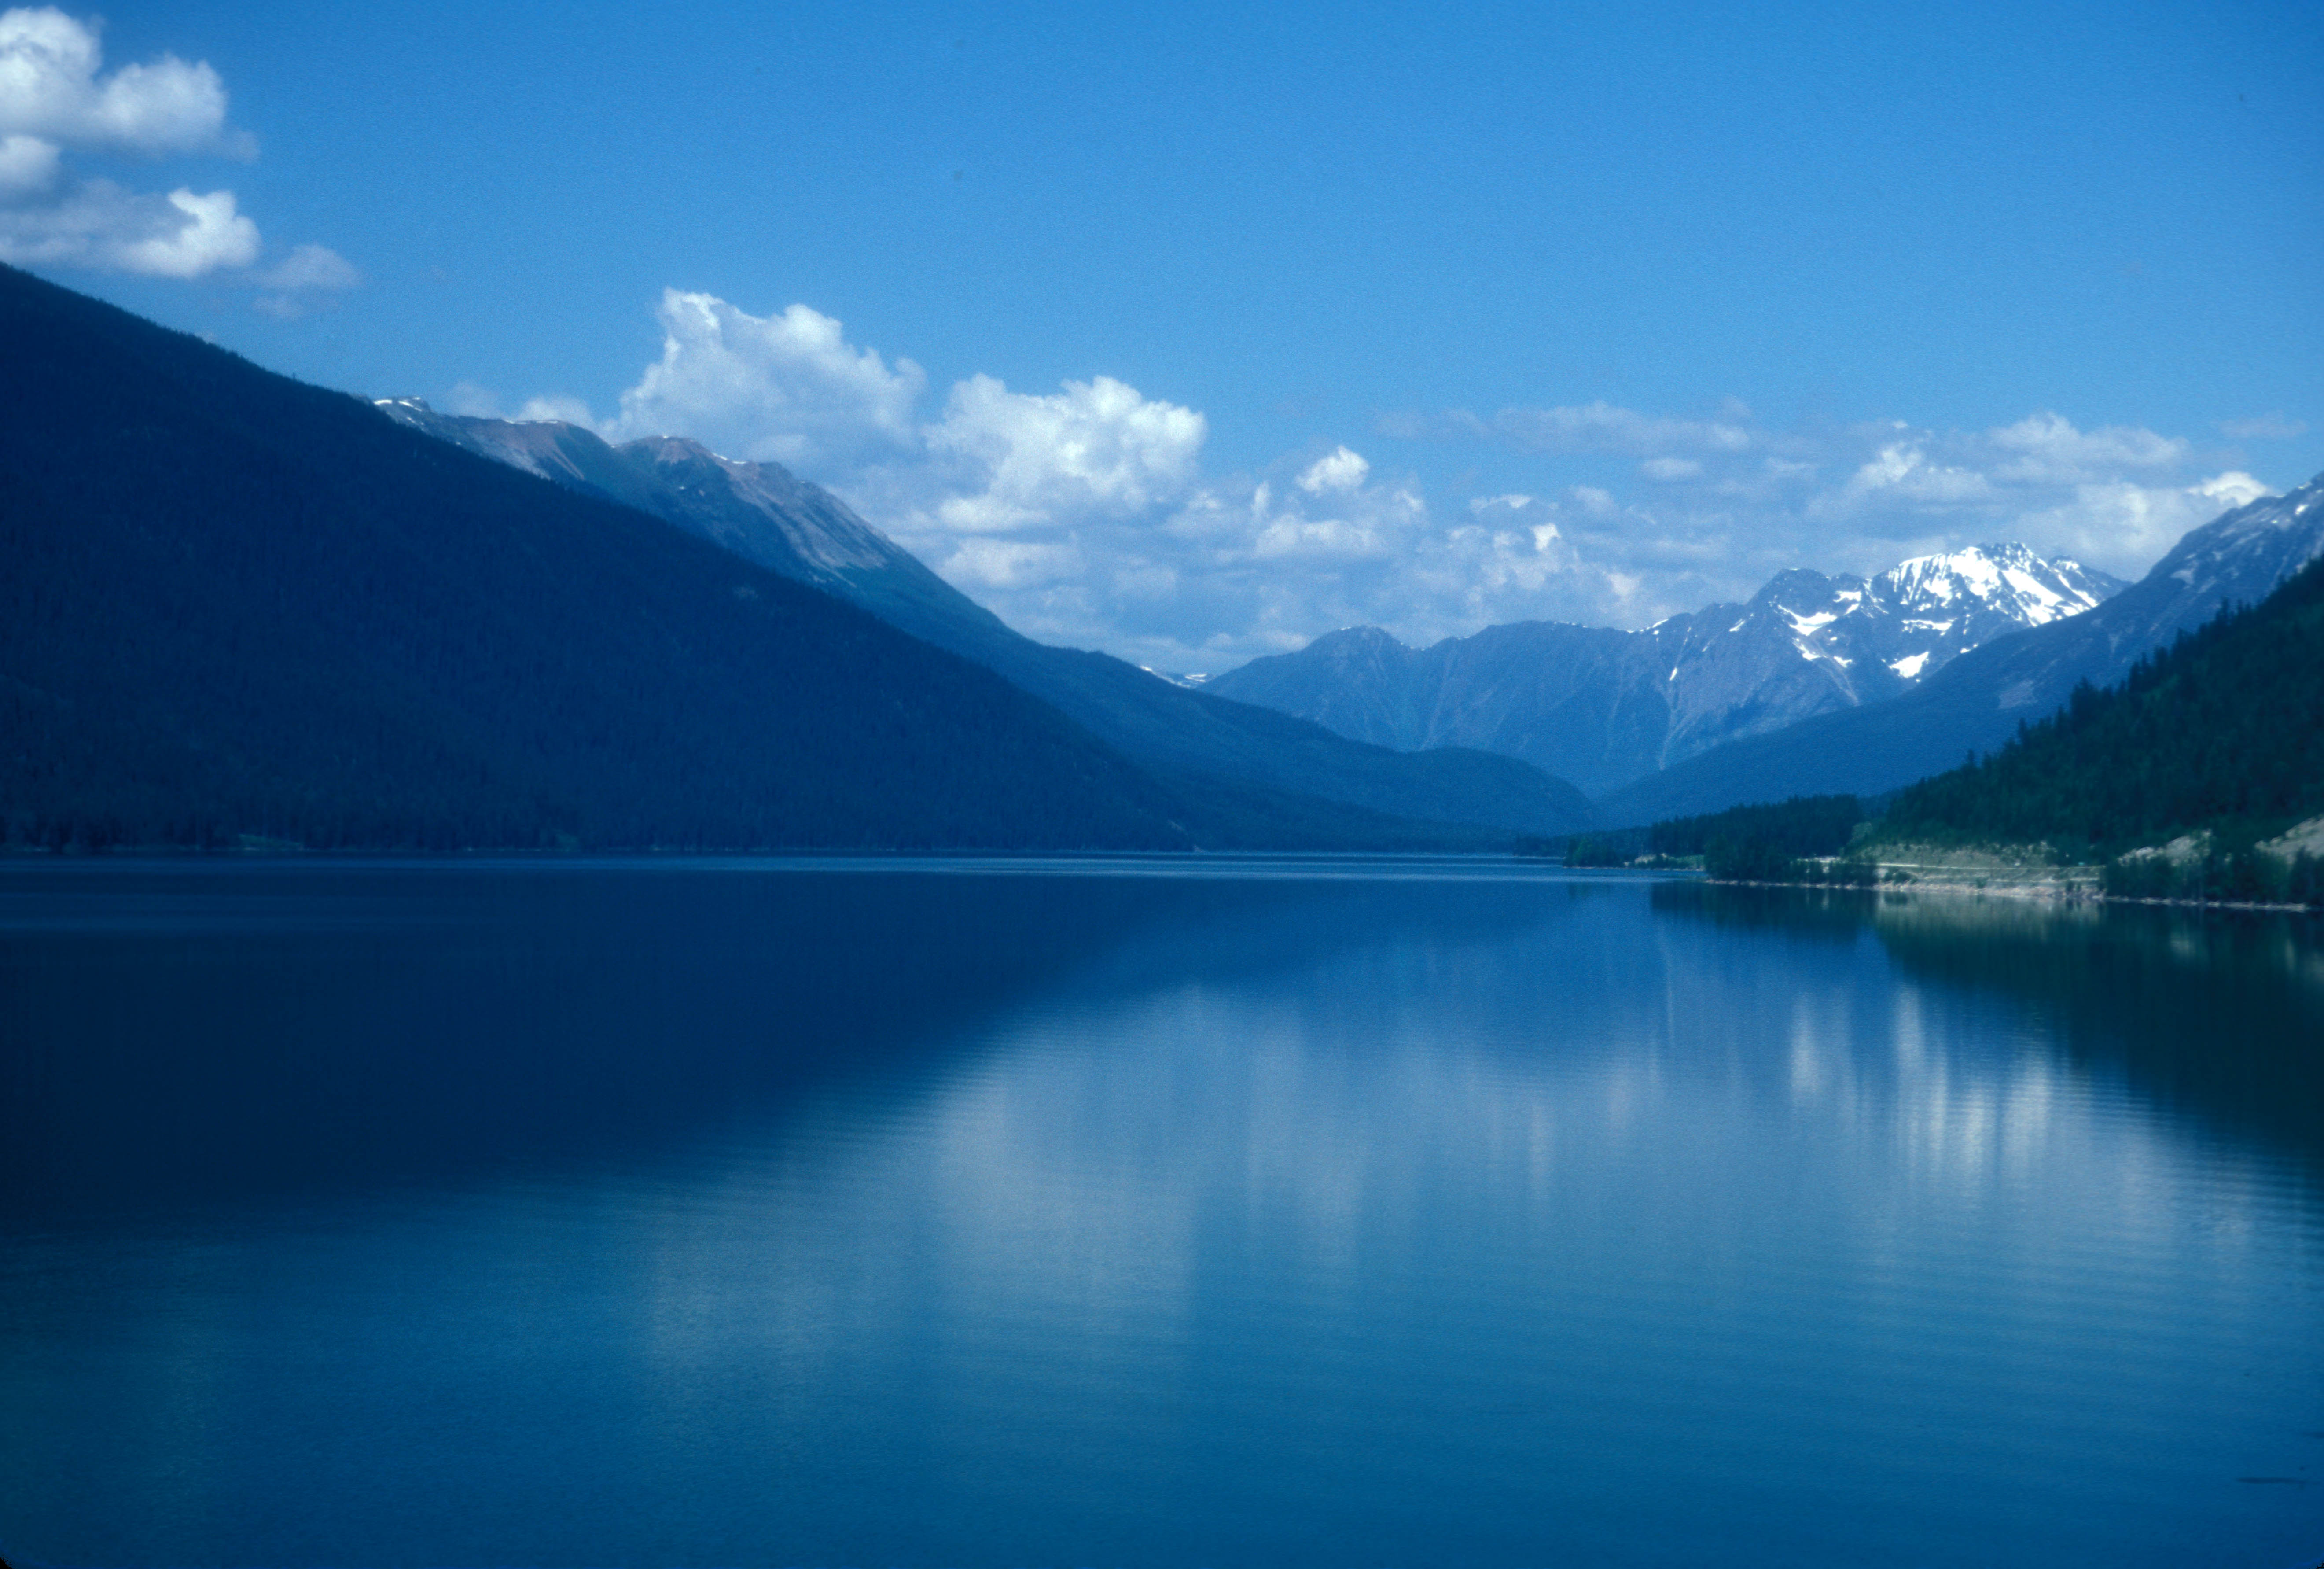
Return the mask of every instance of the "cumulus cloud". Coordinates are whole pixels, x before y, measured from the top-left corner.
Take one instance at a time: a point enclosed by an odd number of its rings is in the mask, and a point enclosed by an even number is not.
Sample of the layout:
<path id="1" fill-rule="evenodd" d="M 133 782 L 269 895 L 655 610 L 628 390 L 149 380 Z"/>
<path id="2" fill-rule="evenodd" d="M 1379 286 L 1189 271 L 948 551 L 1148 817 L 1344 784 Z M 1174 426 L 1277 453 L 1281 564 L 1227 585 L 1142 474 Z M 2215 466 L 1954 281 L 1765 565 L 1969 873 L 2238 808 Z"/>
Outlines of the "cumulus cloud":
<path id="1" fill-rule="evenodd" d="M 52 6 L 0 11 L 0 259 L 21 264 L 82 267 L 185 280 L 253 266 L 263 252 L 260 231 L 226 189 L 202 193 L 184 185 L 162 193 L 131 190 L 110 180 L 77 178 L 64 162 L 67 150 L 102 155 L 255 157 L 255 141 L 228 124 L 226 90 L 208 62 L 187 62 L 171 55 L 104 72 L 98 23 L 77 19 Z M 281 263 L 255 304 L 278 317 L 300 315 L 313 300 L 357 281 L 353 267 L 321 246 L 300 246 Z"/>
<path id="2" fill-rule="evenodd" d="M 1313 495 L 1360 491 L 1370 472 L 1370 462 L 1342 444 L 1332 453 L 1317 460 L 1300 475 L 1296 482 L 1301 489 Z"/>
<path id="3" fill-rule="evenodd" d="M 227 125 L 227 95 L 216 71 L 205 62 L 188 63 L 170 55 L 102 75 L 98 25 L 81 22 L 53 7 L 12 9 L 0 14 L 0 134 L 36 137 L 47 143 L 143 153 L 216 153 L 242 158 L 255 156 L 254 140 Z"/>
<path id="4" fill-rule="evenodd" d="M 662 355 L 623 395 L 608 433 L 629 437 L 683 431 L 731 457 L 812 468 L 854 461 L 885 448 L 908 448 L 918 440 L 912 413 L 927 383 L 923 371 L 909 360 L 899 358 L 891 368 L 877 351 L 850 346 L 841 322 L 798 303 L 775 317 L 755 318 L 713 295 L 667 290 L 657 313 L 664 336 Z"/>
<path id="5" fill-rule="evenodd" d="M 266 272 L 260 280 L 272 289 L 288 291 L 334 291 L 353 288 L 361 281 L 361 275 L 348 262 L 327 248 L 312 244 L 297 246 L 284 261 Z"/>
<path id="6" fill-rule="evenodd" d="M 54 200 L 0 206 L 0 259 L 26 265 L 56 264 L 84 266 L 178 279 L 198 278 L 218 269 L 247 266 L 260 255 L 261 241 L 255 224 L 237 211 L 234 193 L 221 189 L 203 196 L 183 187 L 162 195 L 130 192 L 106 180 L 92 180 L 77 186 Z"/>
<path id="7" fill-rule="evenodd" d="M 1087 383 L 1067 382 L 1057 395 L 1012 393 L 998 380 L 979 374 L 954 386 L 941 420 L 923 432 L 928 452 L 957 488 L 936 503 L 936 513 L 950 531 L 981 532 L 1055 525 L 1064 520 L 1130 516 L 1182 494 L 1192 475 L 1208 429 L 1202 414 L 1176 405 L 1147 399 L 1128 384 L 1102 375 Z"/>
<path id="8" fill-rule="evenodd" d="M 1886 442 L 1857 467 L 1840 489 L 1814 495 L 1807 507 L 1811 515 L 1845 516 L 1872 508 L 1903 509 L 1958 507 L 1989 501 L 1996 492 L 1986 471 L 1931 457 L 1926 441 L 1907 438 Z"/>
<path id="9" fill-rule="evenodd" d="M 1396 569 L 1375 593 L 1371 620 L 1416 641 L 1507 620 L 1542 618 L 1631 625 L 1748 595 L 1775 571 L 1795 566 L 1870 574 L 1912 555 L 2010 538 L 2135 578 L 2188 530 L 2268 492 L 2248 473 L 2198 471 L 2190 442 L 2136 427 L 2082 428 L 2052 411 L 1982 430 L 1939 431 L 1892 420 L 1806 433 L 1763 429 L 1738 404 L 1706 420 L 1671 420 L 1597 404 L 1488 418 L 1443 418 L 1396 429 L 1424 438 L 1487 441 L 1546 456 L 1630 459 L 1644 484 L 1627 498 L 1596 484 L 1471 499 L 1466 520 L 1409 521 L 1391 549 Z M 1328 630 L 1321 605 L 1309 611 L 1316 631 Z"/>

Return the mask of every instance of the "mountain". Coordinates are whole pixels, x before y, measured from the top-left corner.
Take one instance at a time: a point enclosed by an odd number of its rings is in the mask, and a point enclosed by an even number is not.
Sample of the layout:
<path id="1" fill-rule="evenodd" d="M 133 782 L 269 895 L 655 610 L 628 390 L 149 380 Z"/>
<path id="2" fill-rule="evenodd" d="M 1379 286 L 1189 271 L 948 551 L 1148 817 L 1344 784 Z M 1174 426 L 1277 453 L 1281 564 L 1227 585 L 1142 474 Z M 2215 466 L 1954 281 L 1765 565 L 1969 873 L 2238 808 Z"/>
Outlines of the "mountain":
<path id="1" fill-rule="evenodd" d="M 615 446 L 571 423 L 508 421 L 442 414 L 417 400 L 386 400 L 378 406 L 394 420 L 445 441 L 581 493 L 637 507 L 775 571 L 846 598 L 914 636 L 984 665 L 1046 701 L 1167 781 L 1256 804 L 1274 792 L 1398 817 L 1557 835 L 1589 825 L 1591 808 L 1579 789 L 1511 757 L 1447 746 L 1416 752 L 1351 741 L 1316 724 L 1174 683 L 1105 654 L 1049 647 L 1021 636 L 950 586 L 823 488 L 799 480 L 777 465 L 731 461 L 684 438 L 657 438 Z"/>
<path id="2" fill-rule="evenodd" d="M 929 628 L 955 628 L 954 641 L 1014 636 L 999 619 L 970 600 L 825 490 L 798 480 L 779 466 L 734 462 L 682 438 L 655 438 L 614 447 L 587 429 L 562 421 L 512 421 L 443 414 L 419 399 L 378 400 L 377 407 L 401 424 L 566 487 L 641 510 L 786 577 L 853 601 L 929 641 Z"/>
<path id="3" fill-rule="evenodd" d="M 1869 580 L 1799 569 L 1779 574 L 1746 605 L 1717 605 L 1637 632 L 1543 622 L 1506 624 L 1414 651 L 1376 627 L 1332 632 L 1297 653 L 1262 659 L 1211 679 L 1205 690 L 1307 717 L 1349 737 L 1404 749 L 1458 744 L 1520 757 L 1588 790 L 1609 790 L 1736 738 L 1775 731 L 1818 714 L 1893 698 L 1992 638 L 2085 613 L 2121 587 L 2117 580 L 2068 560 L 2046 561 L 2022 545 L 2000 544 L 1910 560 Z"/>
<path id="4" fill-rule="evenodd" d="M 244 836 L 357 847 L 1188 846 L 1216 825 L 1259 822 L 1283 804 L 1196 798 L 1160 781 L 987 669 L 912 639 L 861 609 L 608 501 L 568 493 L 407 429 L 363 401 L 303 384 L 9 267 L 0 272 L 0 833 L 18 844 L 233 844 Z"/>
<path id="5" fill-rule="evenodd" d="M 1965 837 L 2002 842 L 2047 841 L 2071 854 L 2101 854 L 2236 823 L 2253 838 L 2324 811 L 2324 559 L 2310 561 L 2258 604 L 2230 612 L 2135 660 L 2120 686 L 2079 686 L 2064 707 L 2023 730 L 1987 759 L 1913 784 L 1896 798 L 1877 835 L 1882 842 Z"/>
<path id="6" fill-rule="evenodd" d="M 2020 722 L 2041 718 L 2067 702 L 2079 684 L 2105 687 L 2123 680 L 2141 656 L 2203 624 L 2227 605 L 2257 603 L 2324 548 L 2324 476 L 2287 494 L 2259 499 L 2190 532 L 2141 580 L 2086 614 L 1997 639 L 1961 657 L 1894 701 L 1812 718 L 1780 733 L 1731 742 L 1601 799 L 1600 809 L 1609 822 L 1638 823 L 1799 795 L 1885 792 L 1955 765 L 1970 751 L 1990 751 L 2013 736 Z"/>

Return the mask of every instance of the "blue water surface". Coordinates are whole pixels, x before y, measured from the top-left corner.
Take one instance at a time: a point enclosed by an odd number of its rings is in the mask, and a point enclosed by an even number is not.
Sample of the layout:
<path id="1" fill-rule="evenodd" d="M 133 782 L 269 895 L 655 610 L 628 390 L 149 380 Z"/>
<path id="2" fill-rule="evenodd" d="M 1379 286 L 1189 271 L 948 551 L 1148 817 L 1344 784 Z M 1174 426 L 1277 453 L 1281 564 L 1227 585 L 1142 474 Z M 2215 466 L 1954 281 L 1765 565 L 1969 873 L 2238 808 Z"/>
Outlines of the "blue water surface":
<path id="1" fill-rule="evenodd" d="M 1492 861 L 1202 859 L 472 864 L 14 863 L 0 875 L 0 1553 L 23 1565 L 2306 1565 L 2324 1557 L 2324 946 L 2310 919 L 1735 890 Z"/>

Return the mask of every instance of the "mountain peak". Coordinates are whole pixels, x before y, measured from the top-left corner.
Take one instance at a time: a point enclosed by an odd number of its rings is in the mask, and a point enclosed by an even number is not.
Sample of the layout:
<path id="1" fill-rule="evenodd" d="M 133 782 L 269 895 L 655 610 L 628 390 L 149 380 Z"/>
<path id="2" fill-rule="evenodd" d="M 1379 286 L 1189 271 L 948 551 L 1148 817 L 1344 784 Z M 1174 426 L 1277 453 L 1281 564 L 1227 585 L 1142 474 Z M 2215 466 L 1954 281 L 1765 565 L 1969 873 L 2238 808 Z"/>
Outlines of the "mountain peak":
<path id="1" fill-rule="evenodd" d="M 1384 629 L 1370 624 L 1336 630 L 1317 637 L 1309 646 L 1336 655 L 1357 651 L 1374 652 L 1397 651 L 1409 652 L 1411 649 Z"/>
<path id="2" fill-rule="evenodd" d="M 2014 627 L 2035 626 L 2086 612 L 2124 586 L 2119 580 L 2065 558 L 2047 559 L 2020 542 L 1974 545 L 1952 552 L 1910 558 L 1872 580 L 1873 595 L 1909 619 L 1957 621 L 1963 616 L 1989 622 L 1977 628 L 1978 641 L 2008 629 L 1988 620 L 1997 615 Z"/>

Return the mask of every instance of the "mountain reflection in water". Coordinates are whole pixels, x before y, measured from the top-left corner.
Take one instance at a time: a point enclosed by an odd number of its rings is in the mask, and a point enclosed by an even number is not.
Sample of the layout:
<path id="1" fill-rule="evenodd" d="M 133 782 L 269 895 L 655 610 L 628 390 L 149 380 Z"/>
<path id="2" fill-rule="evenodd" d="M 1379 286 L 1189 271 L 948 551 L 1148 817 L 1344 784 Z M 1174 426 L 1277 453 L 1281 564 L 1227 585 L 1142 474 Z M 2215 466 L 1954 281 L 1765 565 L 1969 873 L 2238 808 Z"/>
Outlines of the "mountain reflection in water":
<path id="1" fill-rule="evenodd" d="M 2291 1564 L 2324 1554 L 2324 1191 L 2318 1183 L 2319 947 L 2310 924 L 1724 889 L 1495 863 L 1319 860 L 0 868 L 0 1553 L 37 1563 L 1679 1564 Z"/>
<path id="2" fill-rule="evenodd" d="M 2228 1139 L 2265 1139 L 2316 1173 L 2324 1172 L 2324 921 L 2310 915 L 2047 902 L 2004 898 L 1766 890 L 1665 882 L 1653 890 L 1655 910 L 1738 928 L 1772 930 L 1846 943 L 1869 930 L 1905 976 L 1966 995 L 2014 999 L 2049 1045 L 2085 1069 L 2116 1072 L 2157 1110 L 2193 1117 Z"/>

